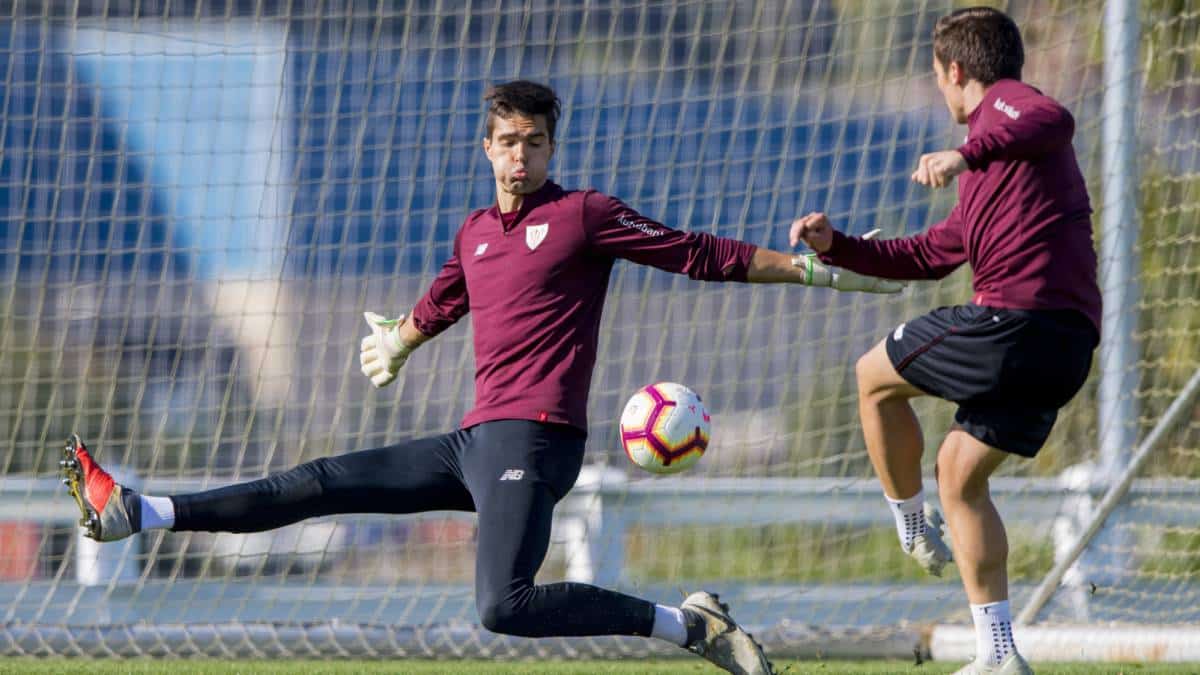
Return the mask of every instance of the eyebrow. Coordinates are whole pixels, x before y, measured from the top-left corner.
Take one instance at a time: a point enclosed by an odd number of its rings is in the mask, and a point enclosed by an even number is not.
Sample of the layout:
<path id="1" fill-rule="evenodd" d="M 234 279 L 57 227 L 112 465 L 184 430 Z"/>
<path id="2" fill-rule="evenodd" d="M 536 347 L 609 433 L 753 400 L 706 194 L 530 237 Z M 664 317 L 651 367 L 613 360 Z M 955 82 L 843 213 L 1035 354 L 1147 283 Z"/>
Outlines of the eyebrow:
<path id="1" fill-rule="evenodd" d="M 539 130 L 528 134 L 523 134 L 515 132 L 504 133 L 497 136 L 498 139 L 522 138 L 529 139 L 537 137 L 548 137 L 547 133 Z"/>

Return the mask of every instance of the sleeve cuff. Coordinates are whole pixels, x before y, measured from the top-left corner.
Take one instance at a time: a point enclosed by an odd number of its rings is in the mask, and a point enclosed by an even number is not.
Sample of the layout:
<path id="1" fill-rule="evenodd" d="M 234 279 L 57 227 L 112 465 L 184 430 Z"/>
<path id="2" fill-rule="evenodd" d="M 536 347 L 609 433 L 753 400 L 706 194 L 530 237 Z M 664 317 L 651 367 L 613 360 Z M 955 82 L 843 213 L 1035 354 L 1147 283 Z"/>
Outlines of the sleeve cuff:
<path id="1" fill-rule="evenodd" d="M 410 315 L 413 326 L 417 331 L 430 338 L 436 337 L 439 333 L 438 327 L 418 316 L 416 307 Z"/>
<path id="2" fill-rule="evenodd" d="M 737 273 L 731 277 L 731 280 L 739 282 L 747 282 L 750 268 L 752 264 L 753 257 L 759 248 L 757 245 L 742 242 L 743 245 L 739 262 Z"/>
<path id="3" fill-rule="evenodd" d="M 845 234 L 838 230 L 834 230 L 831 247 L 825 252 L 817 254 L 817 257 L 820 261 L 828 265 L 838 265 L 837 261 L 837 257 L 843 253 L 847 247 L 846 241 L 848 238 Z"/>
<path id="4" fill-rule="evenodd" d="M 981 163 L 980 151 L 977 144 L 971 141 L 968 141 L 956 149 L 964 159 L 969 169 L 974 170 L 978 169 Z"/>

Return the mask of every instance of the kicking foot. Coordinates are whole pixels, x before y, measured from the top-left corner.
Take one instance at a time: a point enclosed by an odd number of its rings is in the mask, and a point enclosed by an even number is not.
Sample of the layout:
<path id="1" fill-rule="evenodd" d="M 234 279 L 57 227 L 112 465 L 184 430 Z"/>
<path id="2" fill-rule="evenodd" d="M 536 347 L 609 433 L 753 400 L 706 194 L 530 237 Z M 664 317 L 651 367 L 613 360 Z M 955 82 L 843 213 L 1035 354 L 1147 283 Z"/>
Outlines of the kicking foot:
<path id="1" fill-rule="evenodd" d="M 62 480 L 79 507 L 82 515 L 79 524 L 86 529 L 86 536 L 97 541 L 114 541 L 125 538 L 139 531 L 135 524 L 140 503 L 135 494 L 114 481 L 112 477 L 95 462 L 77 434 L 72 434 L 64 449 L 64 459 L 60 461 Z"/>
<path id="2" fill-rule="evenodd" d="M 914 559 L 931 575 L 940 577 L 946 564 L 953 561 L 953 556 L 950 549 L 944 541 L 944 521 L 939 511 L 927 502 L 924 507 L 926 522 L 926 530 L 924 534 L 917 535 L 913 540 L 912 547 L 906 552 Z"/>
<path id="3" fill-rule="evenodd" d="M 997 665 L 989 665 L 982 663 L 977 659 L 969 663 L 960 670 L 956 671 L 954 675 L 1033 675 L 1033 670 L 1020 654 L 1014 653 Z"/>
<path id="4" fill-rule="evenodd" d="M 770 675 L 774 672 L 772 664 L 768 661 L 762 648 L 753 637 L 738 625 L 729 614 L 728 604 L 720 603 L 717 595 L 702 591 L 690 594 L 680 606 L 688 623 L 689 642 L 686 648 L 728 672 L 740 675 Z"/>

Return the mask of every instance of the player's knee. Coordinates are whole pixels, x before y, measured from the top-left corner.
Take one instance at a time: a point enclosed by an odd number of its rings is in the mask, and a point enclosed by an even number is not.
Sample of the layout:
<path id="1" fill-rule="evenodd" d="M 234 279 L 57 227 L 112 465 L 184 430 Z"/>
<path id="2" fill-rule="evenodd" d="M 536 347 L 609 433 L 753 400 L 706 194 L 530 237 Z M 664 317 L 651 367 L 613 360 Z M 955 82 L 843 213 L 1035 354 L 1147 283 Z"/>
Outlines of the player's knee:
<path id="1" fill-rule="evenodd" d="M 867 398 L 878 399 L 888 398 L 890 392 L 887 386 L 886 370 L 880 360 L 881 356 L 878 349 L 872 349 L 858 359 L 855 365 L 856 382 L 860 396 Z M 886 361 L 886 354 L 881 357 Z"/>
<path id="2" fill-rule="evenodd" d="M 939 495 L 943 502 L 948 501 L 967 503 L 973 503 L 988 497 L 988 483 L 986 479 L 973 478 L 968 474 L 957 470 L 940 456 L 935 469 Z"/>
<path id="3" fill-rule="evenodd" d="M 491 632 L 501 634 L 520 635 L 524 634 L 523 627 L 525 622 L 521 611 L 515 603 L 507 599 L 500 599 L 481 602 L 478 608 L 482 625 Z"/>
<path id="4" fill-rule="evenodd" d="M 485 629 L 495 633 L 505 633 L 505 629 L 509 620 L 508 613 L 501 603 L 495 601 L 494 603 L 482 604 L 478 605 L 478 610 L 481 623 Z"/>
<path id="5" fill-rule="evenodd" d="M 869 352 L 859 357 L 855 364 L 855 373 L 857 386 L 860 392 L 865 394 L 870 392 L 871 388 L 873 371 L 871 361 L 871 353 Z"/>

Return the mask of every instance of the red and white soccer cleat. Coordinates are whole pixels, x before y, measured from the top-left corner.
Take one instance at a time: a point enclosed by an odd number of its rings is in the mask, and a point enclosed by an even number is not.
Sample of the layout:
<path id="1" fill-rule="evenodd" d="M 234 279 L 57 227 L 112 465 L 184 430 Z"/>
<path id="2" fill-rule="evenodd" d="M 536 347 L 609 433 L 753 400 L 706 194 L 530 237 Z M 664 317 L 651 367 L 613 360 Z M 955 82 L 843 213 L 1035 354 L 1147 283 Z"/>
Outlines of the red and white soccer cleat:
<path id="1" fill-rule="evenodd" d="M 80 525 L 85 528 L 88 537 L 98 541 L 114 541 L 126 538 L 137 531 L 124 497 L 134 495 L 115 481 L 111 476 L 95 462 L 77 434 L 72 434 L 64 449 L 64 459 L 60 461 L 63 482 L 81 510 Z"/>

